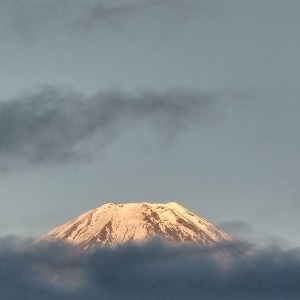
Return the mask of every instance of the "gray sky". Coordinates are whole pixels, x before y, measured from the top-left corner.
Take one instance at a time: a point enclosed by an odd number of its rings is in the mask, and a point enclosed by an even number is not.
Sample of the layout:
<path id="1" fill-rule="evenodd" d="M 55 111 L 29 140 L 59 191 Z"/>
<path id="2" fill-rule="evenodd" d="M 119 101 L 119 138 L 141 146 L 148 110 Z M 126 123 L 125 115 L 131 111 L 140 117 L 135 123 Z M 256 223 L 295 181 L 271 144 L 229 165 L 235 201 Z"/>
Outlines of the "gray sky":
<path id="1" fill-rule="evenodd" d="M 14 234 L 25 236 L 38 235 L 89 209 L 108 202 L 149 201 L 177 201 L 205 218 L 237 235 L 256 240 L 289 240 L 292 245 L 300 245 L 298 218 L 300 211 L 299 163 L 300 159 L 299 115 L 300 41 L 300 1 L 261 0 L 189 1 L 172 0 L 116 1 L 92 0 L 86 1 L 54 0 L 1 0 L 0 5 L 0 168 L 1 211 L 0 216 L 1 235 Z"/>

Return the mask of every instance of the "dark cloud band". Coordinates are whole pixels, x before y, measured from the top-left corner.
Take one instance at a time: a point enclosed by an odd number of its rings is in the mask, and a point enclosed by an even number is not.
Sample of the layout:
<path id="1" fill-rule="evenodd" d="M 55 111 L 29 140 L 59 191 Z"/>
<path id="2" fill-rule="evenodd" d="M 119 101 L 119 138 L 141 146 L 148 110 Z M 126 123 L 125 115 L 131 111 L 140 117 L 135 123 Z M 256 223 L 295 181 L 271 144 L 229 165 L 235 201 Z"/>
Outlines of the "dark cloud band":
<path id="1" fill-rule="evenodd" d="M 122 133 L 131 124 L 142 120 L 166 133 L 175 133 L 199 118 L 201 112 L 207 108 L 215 96 L 191 91 L 177 90 L 163 93 L 147 92 L 132 94 L 116 91 L 101 93 L 88 97 L 78 93 L 57 89 L 46 89 L 35 94 L 0 103 L 0 157 L 2 163 L 23 162 L 34 164 L 49 162 L 64 162 L 83 153 L 77 148 L 84 148 L 84 143 L 95 138 L 100 139 L 103 145 L 107 144 L 113 135 Z"/>
<path id="2" fill-rule="evenodd" d="M 90 300 L 95 299 L 240 299 L 297 299 L 300 295 L 300 254 L 299 250 L 284 251 L 274 248 L 258 250 L 255 255 L 241 255 L 247 246 L 238 243 L 233 243 L 209 247 L 198 247 L 192 246 L 170 247 L 158 242 L 153 242 L 143 246 L 133 245 L 126 245 L 112 249 L 105 248 L 90 252 L 82 253 L 76 248 L 59 243 L 49 244 L 38 244 L 10 238 L 0 241 L 0 295 L 2 299 L 45 299 L 86 299 Z M 224 253 L 231 254 L 231 260 L 224 264 L 219 259 Z"/>

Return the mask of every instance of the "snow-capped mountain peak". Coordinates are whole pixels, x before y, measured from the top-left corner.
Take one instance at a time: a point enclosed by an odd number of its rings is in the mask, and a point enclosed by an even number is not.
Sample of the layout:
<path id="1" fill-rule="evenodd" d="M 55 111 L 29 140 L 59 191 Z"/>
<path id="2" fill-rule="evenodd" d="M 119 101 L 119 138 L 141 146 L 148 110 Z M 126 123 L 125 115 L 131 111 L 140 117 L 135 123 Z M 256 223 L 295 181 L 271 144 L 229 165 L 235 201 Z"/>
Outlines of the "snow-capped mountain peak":
<path id="1" fill-rule="evenodd" d="M 130 241 L 137 242 L 145 242 L 157 237 L 171 243 L 181 243 L 214 244 L 218 242 L 231 240 L 231 236 L 217 228 L 212 224 L 175 202 L 161 203 L 154 203 L 143 202 L 139 203 L 108 203 L 89 211 L 66 223 L 52 230 L 42 237 L 43 241 L 62 240 L 73 243 L 78 244 L 84 248 L 107 245 L 113 246 Z"/>

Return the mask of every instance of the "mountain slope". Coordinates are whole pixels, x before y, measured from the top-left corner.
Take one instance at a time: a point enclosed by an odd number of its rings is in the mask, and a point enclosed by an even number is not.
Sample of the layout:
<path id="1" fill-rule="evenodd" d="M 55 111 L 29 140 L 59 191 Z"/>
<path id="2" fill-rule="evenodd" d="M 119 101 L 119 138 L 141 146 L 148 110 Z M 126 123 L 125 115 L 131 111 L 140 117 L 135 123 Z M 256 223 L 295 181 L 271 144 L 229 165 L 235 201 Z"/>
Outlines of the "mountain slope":
<path id="1" fill-rule="evenodd" d="M 89 211 L 70 221 L 69 222 L 54 229 L 42 237 L 43 241 L 62 240 L 73 243 L 78 244 L 84 248 L 107 245 L 112 246 L 124 243 L 129 241 L 140 242 L 144 242 L 156 237 L 162 238 L 164 240 L 171 243 L 181 243 L 190 242 L 207 245 L 214 244 L 218 242 L 231 240 L 230 236 L 202 218 L 199 217 L 175 202 L 170 202 L 165 204 L 141 202 L 143 203 L 128 203 L 124 204 L 108 203 Z"/>

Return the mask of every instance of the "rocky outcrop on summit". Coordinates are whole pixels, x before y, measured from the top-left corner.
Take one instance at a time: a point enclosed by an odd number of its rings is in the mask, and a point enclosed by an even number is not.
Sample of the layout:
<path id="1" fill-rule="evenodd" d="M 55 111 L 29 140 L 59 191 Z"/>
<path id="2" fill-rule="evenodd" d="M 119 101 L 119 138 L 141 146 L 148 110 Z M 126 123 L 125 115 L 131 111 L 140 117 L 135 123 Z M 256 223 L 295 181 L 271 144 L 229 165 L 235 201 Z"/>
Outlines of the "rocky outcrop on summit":
<path id="1" fill-rule="evenodd" d="M 193 243 L 205 245 L 211 245 L 223 241 L 230 241 L 231 237 L 226 233 L 217 228 L 212 224 L 201 218 L 175 202 L 170 202 L 165 204 L 159 203 L 151 203 L 144 202 L 140 203 L 126 203 L 122 204 L 114 203 L 108 203 L 89 211 L 70 221 L 69 222 L 54 229 L 42 237 L 43 241 L 62 240 L 77 244 L 86 249 L 97 246 L 115 246 L 129 241 L 143 243 L 155 238 L 160 238 L 165 241 L 171 243 Z"/>

